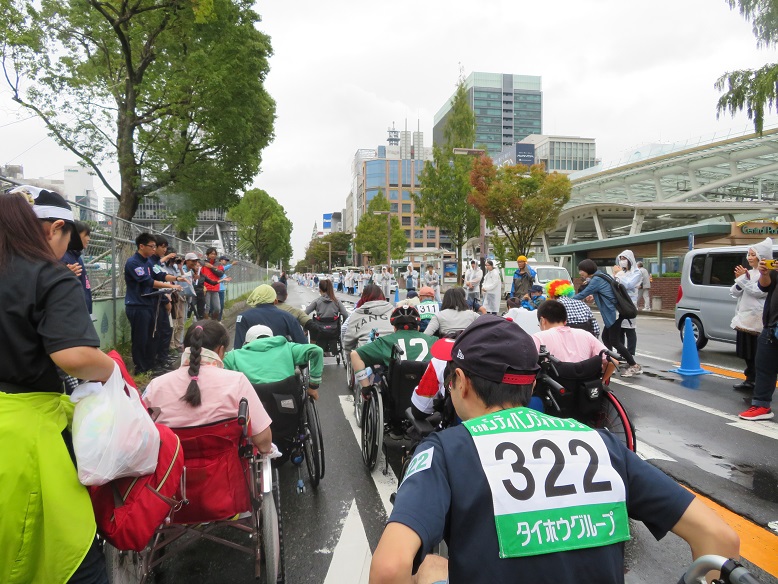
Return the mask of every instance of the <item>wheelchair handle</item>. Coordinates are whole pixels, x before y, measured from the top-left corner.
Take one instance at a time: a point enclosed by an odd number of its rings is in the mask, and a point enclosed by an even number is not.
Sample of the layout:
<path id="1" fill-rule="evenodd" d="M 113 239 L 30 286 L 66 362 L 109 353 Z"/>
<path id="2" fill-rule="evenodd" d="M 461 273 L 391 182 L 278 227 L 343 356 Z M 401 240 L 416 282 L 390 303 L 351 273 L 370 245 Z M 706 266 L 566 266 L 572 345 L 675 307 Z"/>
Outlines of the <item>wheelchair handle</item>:
<path id="1" fill-rule="evenodd" d="M 241 398 L 239 405 L 238 415 L 237 419 L 240 426 L 246 426 L 247 422 L 248 414 L 248 402 L 246 398 Z"/>
<path id="2" fill-rule="evenodd" d="M 537 374 L 537 381 L 547 385 L 556 390 L 563 393 L 566 391 L 564 387 L 548 375 L 544 373 Z"/>
<path id="3" fill-rule="evenodd" d="M 604 354 L 611 358 L 616 360 L 617 361 L 622 361 L 623 359 L 620 354 L 619 354 L 607 349 L 603 349 L 600 353 L 601 357 Z"/>
<path id="4" fill-rule="evenodd" d="M 725 584 L 759 584 L 759 581 L 752 575 L 737 561 L 716 555 L 704 555 L 694 561 L 681 578 L 678 584 L 696 584 L 705 582 L 704 577 L 710 570 L 721 570 L 721 575 L 719 581 Z"/>

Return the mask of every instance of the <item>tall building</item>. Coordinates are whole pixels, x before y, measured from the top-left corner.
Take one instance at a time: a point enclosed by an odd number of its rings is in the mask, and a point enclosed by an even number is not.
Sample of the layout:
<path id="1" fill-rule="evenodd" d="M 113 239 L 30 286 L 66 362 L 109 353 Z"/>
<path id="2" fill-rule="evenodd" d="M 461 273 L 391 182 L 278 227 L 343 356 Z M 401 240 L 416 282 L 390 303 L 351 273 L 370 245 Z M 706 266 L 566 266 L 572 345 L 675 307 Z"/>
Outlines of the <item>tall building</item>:
<path id="1" fill-rule="evenodd" d="M 497 155 L 505 148 L 532 134 L 542 134 L 542 100 L 541 77 L 537 76 L 472 72 L 465 81 L 465 87 L 470 105 L 474 110 L 476 121 L 476 139 L 473 147 L 485 147 L 491 155 Z M 450 113 L 455 94 L 452 95 L 434 116 L 433 144 L 442 145 L 444 141 L 444 128 Z"/>
<path id="2" fill-rule="evenodd" d="M 399 131 L 393 127 L 388 130 L 387 144 L 378 146 L 375 150 L 369 149 L 360 149 L 355 153 L 352 163 L 352 189 L 346 200 L 348 207 L 346 211 L 347 223 L 351 223 L 351 216 L 355 227 L 366 211 L 368 204 L 380 191 L 390 203 L 390 212 L 398 217 L 408 242 L 409 258 L 425 250 L 451 249 L 450 238 L 435 227 L 423 225 L 415 212 L 412 196 L 420 187 L 419 176 L 426 161 L 432 161 L 432 148 L 423 146 L 423 132 Z"/>
<path id="3" fill-rule="evenodd" d="M 534 145 L 536 163 L 543 163 L 547 172 L 556 172 L 567 174 L 592 167 L 597 165 L 595 139 L 567 136 L 531 135 L 521 140 L 520 144 Z"/>

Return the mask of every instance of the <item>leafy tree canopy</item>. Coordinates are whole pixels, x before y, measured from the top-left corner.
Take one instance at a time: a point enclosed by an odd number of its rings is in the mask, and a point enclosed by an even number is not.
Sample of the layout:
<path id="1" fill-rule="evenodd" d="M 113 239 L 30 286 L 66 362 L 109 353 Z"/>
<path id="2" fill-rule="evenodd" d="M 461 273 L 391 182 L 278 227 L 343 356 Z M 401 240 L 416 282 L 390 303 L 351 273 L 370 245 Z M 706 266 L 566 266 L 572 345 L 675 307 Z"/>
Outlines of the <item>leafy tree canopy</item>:
<path id="1" fill-rule="evenodd" d="M 492 160 L 487 156 L 481 156 L 475 163 L 471 178 L 473 187 L 469 200 L 505 237 L 514 255 L 527 255 L 534 238 L 545 230 L 555 227 L 559 214 L 564 206 L 570 199 L 571 185 L 567 176 L 557 173 L 547 173 L 542 164 L 528 166 L 520 165 L 508 165 L 495 169 Z"/>
<path id="2" fill-rule="evenodd" d="M 749 119 L 753 120 L 756 132 L 761 134 L 764 124 L 765 109 L 771 109 L 776 103 L 776 83 L 778 83 L 778 64 L 768 64 L 756 70 L 747 69 L 727 72 L 716 81 L 715 86 L 717 90 L 723 92 L 717 103 L 717 117 L 726 111 L 734 116 L 737 112 L 745 110 Z M 731 9 L 739 8 L 740 13 L 752 23 L 758 46 L 768 47 L 778 45 L 778 0 L 727 0 Z"/>
<path id="3" fill-rule="evenodd" d="M 284 208 L 271 196 L 262 189 L 254 189 L 246 192 L 240 202 L 228 212 L 228 218 L 238 224 L 238 247 L 240 251 L 248 253 L 257 264 L 263 265 L 267 262 L 273 264 L 280 261 L 287 265 L 292 254 L 291 238 L 292 224 L 286 215 Z"/>
<path id="4" fill-rule="evenodd" d="M 355 249 L 355 254 L 366 252 L 370 254 L 373 264 L 382 264 L 387 262 L 387 220 L 385 215 L 375 215 L 374 213 L 380 211 L 390 211 L 390 203 L 379 190 L 378 194 L 368 203 L 366 214 L 360 219 L 356 228 Z M 391 251 L 392 259 L 400 259 L 404 256 L 407 245 L 407 240 L 398 218 L 392 214 L 390 221 L 391 225 Z"/>
<path id="5" fill-rule="evenodd" d="M 259 170 L 262 149 L 272 140 L 276 104 L 263 87 L 271 51 L 270 38 L 256 29 L 260 19 L 249 0 L 135 0 L 131 3 L 102 0 L 0 0 L 0 53 L 5 77 L 13 99 L 43 119 L 53 137 L 94 171 L 106 188 L 120 200 L 119 217 L 131 220 L 143 196 L 165 189 L 186 195 L 192 212 L 215 206 L 228 207 L 237 202 L 236 193 L 252 180 Z M 119 164 L 120 187 L 116 188 L 107 180 L 104 170 L 108 163 Z"/>
<path id="6" fill-rule="evenodd" d="M 329 266 L 330 256 L 332 261 L 331 268 L 346 266 L 346 259 L 352 238 L 350 233 L 340 232 L 333 232 L 322 237 L 311 240 L 306 251 L 306 255 L 303 261 L 307 266 L 317 266 L 317 269 L 324 269 Z"/>

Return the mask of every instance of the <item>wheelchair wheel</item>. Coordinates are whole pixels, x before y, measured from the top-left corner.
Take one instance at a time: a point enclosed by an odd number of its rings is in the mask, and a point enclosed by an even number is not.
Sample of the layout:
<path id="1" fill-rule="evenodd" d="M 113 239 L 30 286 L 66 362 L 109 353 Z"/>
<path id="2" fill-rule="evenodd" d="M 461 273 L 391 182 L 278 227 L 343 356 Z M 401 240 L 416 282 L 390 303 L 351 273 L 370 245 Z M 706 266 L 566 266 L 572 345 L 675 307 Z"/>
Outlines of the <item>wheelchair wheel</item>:
<path id="1" fill-rule="evenodd" d="M 381 394 L 377 391 L 375 387 L 370 387 L 371 398 L 363 401 L 361 442 L 363 462 L 370 471 L 374 470 L 383 444 L 384 422 L 383 402 Z"/>
<path id="2" fill-rule="evenodd" d="M 273 470 L 273 488 L 271 492 L 264 494 L 260 511 L 260 521 L 262 548 L 262 558 L 264 562 L 264 584 L 280 584 L 284 582 L 282 536 L 280 514 L 280 502 L 278 480 L 278 470 Z"/>
<path id="3" fill-rule="evenodd" d="M 138 584 L 144 581 L 144 565 L 143 558 L 140 553 L 132 551 L 121 551 L 115 548 L 110 543 L 104 542 L 104 554 L 108 579 L 111 584 Z"/>
<path id="4" fill-rule="evenodd" d="M 605 398 L 602 403 L 601 409 L 592 418 L 590 426 L 596 428 L 606 429 L 620 439 L 628 449 L 634 452 L 636 451 L 636 439 L 634 426 L 628 416 L 623 406 L 613 393 L 606 391 Z"/>
<path id="5" fill-rule="evenodd" d="M 307 398 L 304 405 L 305 411 L 305 436 L 304 449 L 305 461 L 312 487 L 317 487 L 321 479 L 324 475 L 324 455 L 322 437 L 318 414 L 313 399 Z"/>
<path id="6" fill-rule="evenodd" d="M 354 413 L 357 427 L 362 427 L 363 421 L 363 410 L 364 402 L 361 391 L 361 386 L 355 382 L 353 387 L 354 399 Z"/>

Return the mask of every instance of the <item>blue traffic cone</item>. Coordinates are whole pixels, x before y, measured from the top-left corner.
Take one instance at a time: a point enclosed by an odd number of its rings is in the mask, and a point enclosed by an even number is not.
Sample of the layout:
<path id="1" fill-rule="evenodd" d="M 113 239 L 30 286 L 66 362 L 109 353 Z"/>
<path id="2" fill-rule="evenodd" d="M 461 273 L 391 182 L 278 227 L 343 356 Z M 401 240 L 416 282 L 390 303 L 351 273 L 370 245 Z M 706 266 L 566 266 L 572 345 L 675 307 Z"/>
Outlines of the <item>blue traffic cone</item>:
<path id="1" fill-rule="evenodd" d="M 694 336 L 691 318 L 686 318 L 684 328 L 682 356 L 680 367 L 669 371 L 684 376 L 690 376 L 710 374 L 710 372 L 701 368 L 700 363 L 699 356 Z"/>
<path id="2" fill-rule="evenodd" d="M 399 288 L 398 286 L 395 290 L 394 298 L 394 302 L 396 305 L 399 301 Z"/>

